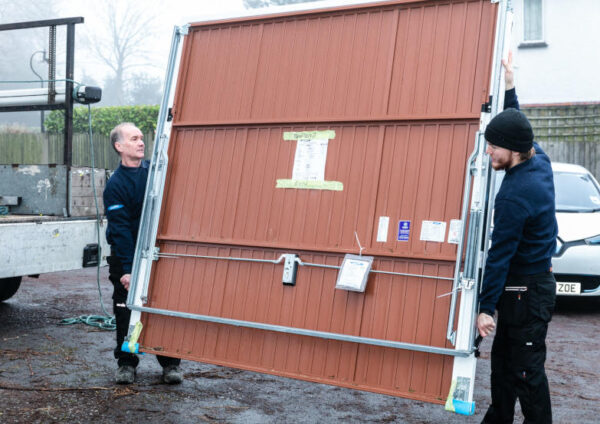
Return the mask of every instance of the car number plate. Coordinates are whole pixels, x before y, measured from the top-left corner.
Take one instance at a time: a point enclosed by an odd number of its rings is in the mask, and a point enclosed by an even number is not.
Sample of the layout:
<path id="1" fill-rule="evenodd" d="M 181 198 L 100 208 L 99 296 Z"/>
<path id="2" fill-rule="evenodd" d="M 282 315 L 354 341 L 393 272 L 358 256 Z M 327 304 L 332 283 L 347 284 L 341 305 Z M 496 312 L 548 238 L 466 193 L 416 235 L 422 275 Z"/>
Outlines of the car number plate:
<path id="1" fill-rule="evenodd" d="M 581 292 L 581 283 L 569 282 L 557 282 L 556 285 L 556 293 L 562 295 L 579 295 Z"/>

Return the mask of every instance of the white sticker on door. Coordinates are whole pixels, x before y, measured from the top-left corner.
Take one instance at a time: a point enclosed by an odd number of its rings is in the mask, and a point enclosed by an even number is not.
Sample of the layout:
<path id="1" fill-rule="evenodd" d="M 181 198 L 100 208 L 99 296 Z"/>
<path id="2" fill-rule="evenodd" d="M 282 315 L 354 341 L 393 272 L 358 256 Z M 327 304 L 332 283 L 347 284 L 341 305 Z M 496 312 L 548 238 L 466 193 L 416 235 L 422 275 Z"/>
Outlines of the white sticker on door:
<path id="1" fill-rule="evenodd" d="M 328 143 L 328 139 L 299 139 L 297 142 L 292 178 L 294 180 L 323 181 L 324 179 Z"/>
<path id="2" fill-rule="evenodd" d="M 425 241 L 440 242 L 444 242 L 445 238 L 446 226 L 446 222 L 434 221 L 422 221 L 422 225 L 421 229 L 420 240 Z"/>
<path id="3" fill-rule="evenodd" d="M 387 242 L 388 233 L 389 225 L 389 217 L 385 216 L 380 216 L 377 234 L 377 242 Z"/>
<path id="4" fill-rule="evenodd" d="M 462 222 L 463 221 L 454 219 L 450 221 L 450 224 L 448 234 L 448 243 L 457 244 L 459 244 L 461 236 L 463 225 L 462 227 Z"/>

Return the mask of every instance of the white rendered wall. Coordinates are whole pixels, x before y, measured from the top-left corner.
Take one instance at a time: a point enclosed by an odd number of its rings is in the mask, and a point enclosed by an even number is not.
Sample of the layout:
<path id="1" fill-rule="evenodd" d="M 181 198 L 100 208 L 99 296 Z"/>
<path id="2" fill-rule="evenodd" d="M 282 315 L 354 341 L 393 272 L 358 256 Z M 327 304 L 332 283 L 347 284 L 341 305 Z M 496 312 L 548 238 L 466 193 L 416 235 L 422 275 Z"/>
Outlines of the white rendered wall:
<path id="1" fill-rule="evenodd" d="M 512 0 L 515 15 L 512 39 L 512 49 L 514 56 L 516 83 L 520 104 L 581 102 L 600 102 L 600 0 L 543 0 L 543 18 L 545 47 L 519 47 L 523 40 L 523 0 Z"/>

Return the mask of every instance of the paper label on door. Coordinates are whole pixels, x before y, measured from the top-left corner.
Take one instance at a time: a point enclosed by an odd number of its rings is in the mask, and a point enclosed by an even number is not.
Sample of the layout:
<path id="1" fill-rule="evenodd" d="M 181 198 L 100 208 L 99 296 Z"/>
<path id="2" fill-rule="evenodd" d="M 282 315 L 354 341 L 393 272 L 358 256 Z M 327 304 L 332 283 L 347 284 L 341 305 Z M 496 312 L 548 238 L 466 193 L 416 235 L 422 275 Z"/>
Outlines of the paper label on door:
<path id="1" fill-rule="evenodd" d="M 362 292 L 364 292 L 372 265 L 374 257 L 370 256 L 359 256 L 350 254 L 346 254 L 339 271 L 336 283 L 336 289 L 341 289 Z"/>
<path id="2" fill-rule="evenodd" d="M 387 242 L 389 223 L 389 217 L 385 216 L 380 216 L 377 234 L 377 242 Z"/>
<path id="3" fill-rule="evenodd" d="M 459 244 L 462 232 L 462 228 L 463 228 L 461 220 L 451 220 L 450 223 L 448 234 L 448 243 L 457 244 Z"/>
<path id="4" fill-rule="evenodd" d="M 425 241 L 440 242 L 444 242 L 445 238 L 446 226 L 446 222 L 436 221 L 422 221 L 422 225 L 421 229 L 420 240 Z"/>
<path id="5" fill-rule="evenodd" d="M 292 178 L 293 180 L 314 181 L 324 181 L 325 168 L 327 155 L 328 139 L 299 139 L 297 141 Z"/>

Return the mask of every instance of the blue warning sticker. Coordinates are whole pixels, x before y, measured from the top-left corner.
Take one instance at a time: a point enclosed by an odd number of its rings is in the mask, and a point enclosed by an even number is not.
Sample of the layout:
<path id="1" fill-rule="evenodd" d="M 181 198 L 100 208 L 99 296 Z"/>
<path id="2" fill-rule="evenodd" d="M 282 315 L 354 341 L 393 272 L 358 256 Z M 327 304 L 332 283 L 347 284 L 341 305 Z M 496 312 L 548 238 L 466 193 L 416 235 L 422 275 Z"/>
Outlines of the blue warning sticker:
<path id="1" fill-rule="evenodd" d="M 397 240 L 400 241 L 407 241 L 409 240 L 410 232 L 410 221 L 399 221 L 398 230 L 398 235 Z"/>

